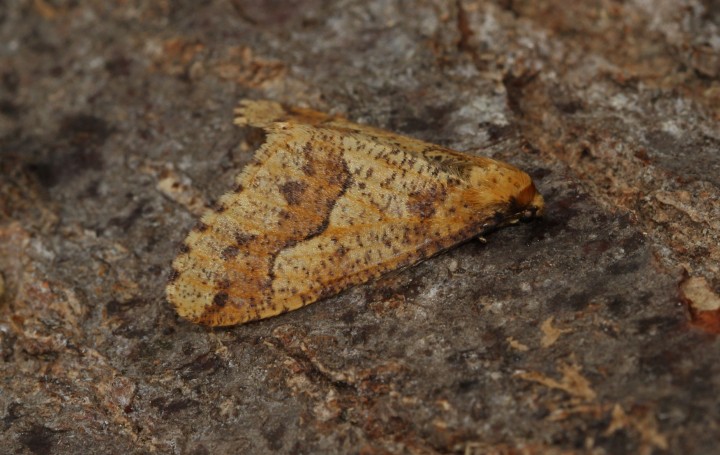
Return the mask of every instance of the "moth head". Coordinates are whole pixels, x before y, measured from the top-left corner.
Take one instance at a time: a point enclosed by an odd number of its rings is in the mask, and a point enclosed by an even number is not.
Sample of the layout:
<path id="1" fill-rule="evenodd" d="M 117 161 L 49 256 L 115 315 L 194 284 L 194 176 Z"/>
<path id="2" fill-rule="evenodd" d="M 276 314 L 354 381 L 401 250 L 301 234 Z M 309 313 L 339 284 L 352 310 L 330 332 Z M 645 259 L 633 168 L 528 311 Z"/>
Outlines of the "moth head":
<path id="1" fill-rule="evenodd" d="M 544 201 L 542 196 L 537 190 L 530 176 L 524 172 L 508 164 L 484 158 L 480 164 L 472 168 L 469 178 L 469 188 L 466 194 L 466 199 L 472 208 L 485 217 L 493 217 L 495 227 L 533 219 L 542 215 L 544 210 Z"/>
<path id="2" fill-rule="evenodd" d="M 514 209 L 515 213 L 519 214 L 519 221 L 528 221 L 543 215 L 544 207 L 544 200 L 541 194 L 537 190 L 531 179 L 530 183 L 518 194 Z"/>

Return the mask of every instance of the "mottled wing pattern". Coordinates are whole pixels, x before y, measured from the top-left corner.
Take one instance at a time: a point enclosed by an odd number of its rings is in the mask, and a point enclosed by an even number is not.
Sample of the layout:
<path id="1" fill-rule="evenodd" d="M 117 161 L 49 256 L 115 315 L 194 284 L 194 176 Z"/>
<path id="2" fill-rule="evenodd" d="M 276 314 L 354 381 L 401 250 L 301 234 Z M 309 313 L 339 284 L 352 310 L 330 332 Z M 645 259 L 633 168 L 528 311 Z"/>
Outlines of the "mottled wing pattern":
<path id="1" fill-rule="evenodd" d="M 427 143 L 305 109 L 286 109 L 275 102 L 246 102 L 237 110 L 236 124 L 263 127 L 269 135 L 253 161 L 238 178 L 236 190 L 221 197 L 217 209 L 206 214 L 185 240 L 183 249 L 175 260 L 166 295 L 181 316 L 206 325 L 230 325 L 273 316 L 308 304 L 399 267 L 410 265 L 479 233 L 496 223 L 499 208 L 495 202 L 479 201 L 473 173 L 494 171 L 493 178 L 517 178 L 513 185 L 521 189 L 529 184 L 510 166 L 505 177 L 502 163 L 462 154 Z"/>
<path id="2" fill-rule="evenodd" d="M 185 240 L 182 250 L 173 263 L 174 272 L 167 289 L 168 298 L 182 316 L 194 321 L 210 325 L 228 325 L 265 317 L 284 311 L 286 307 L 272 300 L 273 269 L 276 259 L 281 252 L 303 240 L 323 231 L 328 222 L 329 210 L 346 189 L 347 172 L 340 146 L 314 138 L 300 127 L 277 124 L 269 128 L 267 141 L 237 180 L 236 190 L 220 198 L 216 210 L 206 213 Z M 314 149 L 306 147 L 312 142 Z"/>
<path id="3" fill-rule="evenodd" d="M 325 230 L 282 251 L 277 258 L 273 270 L 273 300 L 295 308 L 339 292 L 349 286 L 367 281 L 387 271 L 410 265 L 466 239 L 481 230 L 477 222 L 484 218 L 463 205 L 463 183 L 459 178 L 444 171 L 439 167 L 408 152 L 392 150 L 388 146 L 349 134 L 337 134 L 343 145 L 343 160 L 347 168 L 348 176 L 344 194 L 333 206 Z"/>

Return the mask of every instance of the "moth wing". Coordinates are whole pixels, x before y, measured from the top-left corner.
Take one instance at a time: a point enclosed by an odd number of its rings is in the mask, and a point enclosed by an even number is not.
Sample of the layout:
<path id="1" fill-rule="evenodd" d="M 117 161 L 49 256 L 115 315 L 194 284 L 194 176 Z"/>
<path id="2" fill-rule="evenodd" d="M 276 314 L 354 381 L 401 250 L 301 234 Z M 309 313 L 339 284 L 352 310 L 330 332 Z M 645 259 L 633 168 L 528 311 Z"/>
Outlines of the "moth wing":
<path id="1" fill-rule="evenodd" d="M 334 202 L 327 224 L 322 231 L 280 252 L 273 265 L 273 300 L 286 308 L 293 309 L 337 293 L 350 286 L 368 281 L 392 270 L 411 265 L 476 235 L 484 229 L 483 223 L 492 217 L 492 210 L 485 213 L 472 209 L 466 201 L 467 184 L 453 174 L 409 151 L 393 148 L 380 141 L 374 141 L 371 136 L 361 132 L 350 134 L 338 134 L 337 139 L 343 143 L 343 159 L 351 176 L 341 197 Z"/>
<path id="2" fill-rule="evenodd" d="M 388 271 L 410 265 L 474 236 L 497 223 L 495 216 L 499 207 L 480 197 L 487 189 L 493 198 L 498 196 L 492 178 L 483 178 L 494 174 L 512 180 L 519 177 L 522 181 L 509 187 L 525 185 L 525 174 L 501 162 L 458 152 L 433 144 L 308 109 L 287 108 L 271 101 L 244 101 L 240 106 L 236 123 L 264 127 L 278 121 L 307 126 L 342 145 L 342 158 L 351 176 L 342 195 L 334 202 L 324 230 L 280 252 L 275 259 L 272 269 L 272 298 L 276 306 L 294 309 L 340 291 L 352 285 L 368 281 Z M 488 188 L 472 187 L 479 182 Z"/>
<path id="3" fill-rule="evenodd" d="M 341 116 L 333 116 L 307 108 L 287 107 L 276 102 L 265 100 L 242 100 L 235 110 L 236 116 L 234 123 L 242 126 L 246 125 L 263 128 L 269 128 L 273 123 L 285 122 L 336 131 L 343 134 L 360 134 L 371 139 L 375 144 L 384 146 L 394 149 L 399 149 L 436 164 L 449 172 L 462 173 L 469 167 L 476 166 L 488 166 L 499 162 L 488 158 L 461 153 L 454 150 L 414 138 L 400 135 L 387 130 L 353 122 Z"/>
<path id="4" fill-rule="evenodd" d="M 275 123 L 267 127 L 269 137 L 237 179 L 237 188 L 219 199 L 216 210 L 208 211 L 185 239 L 183 247 L 173 263 L 173 272 L 166 290 L 167 297 L 182 317 L 207 325 L 231 325 L 271 316 L 287 310 L 272 298 L 272 267 L 280 252 L 319 231 L 326 225 L 330 207 L 341 195 L 349 176 L 342 160 L 340 146 L 314 136 L 317 132 L 303 125 Z"/>
<path id="5" fill-rule="evenodd" d="M 496 207 L 482 201 L 476 204 L 478 191 L 471 171 L 491 166 L 494 160 L 473 161 L 474 157 L 307 109 L 287 108 L 269 101 L 245 101 L 237 111 L 236 124 L 263 127 L 269 135 L 252 162 L 238 177 L 236 190 L 220 198 L 218 210 L 206 213 L 198 226 L 186 237 L 184 250 L 176 257 L 166 295 L 181 316 L 206 325 L 231 325 L 273 316 L 308 304 L 395 269 L 408 266 L 471 237 L 492 225 Z"/>

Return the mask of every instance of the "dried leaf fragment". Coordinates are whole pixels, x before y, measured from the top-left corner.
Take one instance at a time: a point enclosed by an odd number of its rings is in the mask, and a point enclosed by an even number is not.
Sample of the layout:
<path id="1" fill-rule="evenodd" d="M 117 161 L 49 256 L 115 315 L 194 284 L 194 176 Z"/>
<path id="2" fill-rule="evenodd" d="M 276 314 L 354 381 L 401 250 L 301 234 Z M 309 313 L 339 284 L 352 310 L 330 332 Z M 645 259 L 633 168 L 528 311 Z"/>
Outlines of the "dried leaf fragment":
<path id="1" fill-rule="evenodd" d="M 559 380 L 548 377 L 541 373 L 537 372 L 526 372 L 518 373 L 517 376 L 525 380 L 539 383 L 549 388 L 562 390 L 573 397 L 588 401 L 593 401 L 596 397 L 596 392 L 592 389 L 591 384 L 581 373 L 581 368 L 579 365 L 560 363 L 559 369 L 563 377 Z"/>
<path id="2" fill-rule="evenodd" d="M 652 454 L 652 448 L 656 448 L 667 451 L 668 445 L 667 437 L 659 431 L 657 422 L 653 413 L 644 411 L 629 415 L 625 412 L 621 405 L 616 403 L 613 408 L 611 414 L 611 421 L 609 426 L 605 432 L 606 436 L 611 435 L 620 430 L 625 429 L 634 429 L 640 434 L 642 441 L 641 453 Z"/>
<path id="3" fill-rule="evenodd" d="M 541 345 L 543 348 L 547 348 L 555 343 L 563 333 L 571 332 L 573 330 L 567 329 L 560 329 L 552 325 L 554 317 L 551 316 L 544 321 L 541 326 L 541 330 L 543 334 L 541 341 Z"/>
<path id="4" fill-rule="evenodd" d="M 242 101 L 234 123 L 264 128 L 268 136 L 253 160 L 236 179 L 236 188 L 220 198 L 216 209 L 206 212 L 197 226 L 188 235 L 175 261 L 166 292 L 168 300 L 185 319 L 212 326 L 227 326 L 278 315 L 340 292 L 345 288 L 377 278 L 383 273 L 413 264 L 492 229 L 541 215 L 544 201 L 528 175 L 510 165 L 487 158 L 474 156 L 307 109 L 287 108 L 271 101 Z"/>
<path id="5" fill-rule="evenodd" d="M 704 277 L 688 277 L 680 284 L 681 298 L 687 304 L 692 320 L 693 325 L 711 333 L 720 334 L 720 296 L 714 292 L 710 284 Z"/>

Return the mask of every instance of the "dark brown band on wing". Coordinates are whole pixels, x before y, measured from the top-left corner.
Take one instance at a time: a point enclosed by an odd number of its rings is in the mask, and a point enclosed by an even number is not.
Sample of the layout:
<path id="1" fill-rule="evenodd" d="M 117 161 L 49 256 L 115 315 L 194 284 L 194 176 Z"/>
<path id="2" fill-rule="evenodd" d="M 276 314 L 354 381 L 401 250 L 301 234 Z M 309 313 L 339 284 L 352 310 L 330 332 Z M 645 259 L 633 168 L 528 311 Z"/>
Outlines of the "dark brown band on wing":
<path id="1" fill-rule="evenodd" d="M 218 293 L 196 322 L 212 325 L 228 325 L 264 317 L 269 313 L 281 313 L 284 308 L 273 308 L 277 303 L 272 301 L 273 270 L 275 259 L 285 249 L 325 231 L 336 202 L 347 188 L 351 175 L 342 156 L 342 150 L 336 145 L 332 145 L 320 138 L 313 138 L 301 151 L 307 167 L 316 170 L 312 178 L 322 180 L 324 184 L 308 185 L 293 181 L 278 184 L 278 193 L 283 195 L 287 202 L 276 226 L 266 226 L 270 235 L 254 236 L 248 233 L 237 232 L 234 237 L 246 240 L 242 245 L 228 245 L 224 252 L 240 248 L 250 251 L 255 259 L 266 259 L 253 261 L 254 268 L 234 263 L 233 256 L 226 253 L 226 272 L 230 275 L 240 270 L 253 272 L 240 277 L 234 277 L 228 289 L 218 289 Z M 242 320 L 227 320 L 227 314 L 235 314 Z M 234 306 L 237 312 L 227 307 Z M 318 143 L 327 145 L 318 147 Z M 238 296 L 236 301 L 232 296 Z"/>

